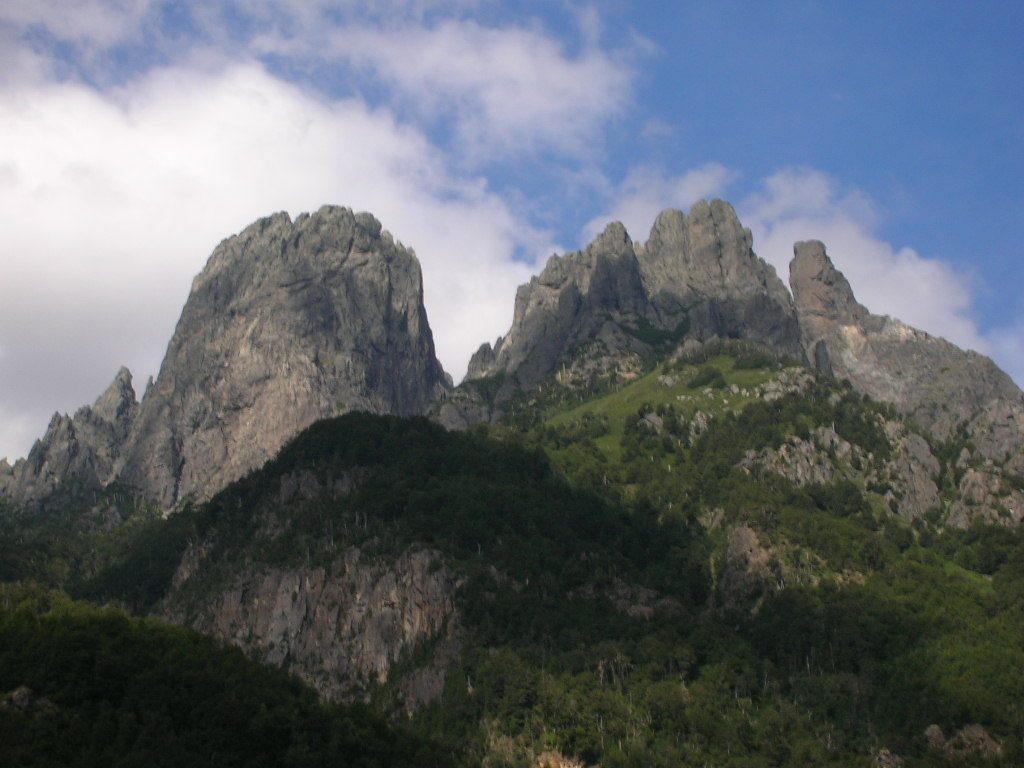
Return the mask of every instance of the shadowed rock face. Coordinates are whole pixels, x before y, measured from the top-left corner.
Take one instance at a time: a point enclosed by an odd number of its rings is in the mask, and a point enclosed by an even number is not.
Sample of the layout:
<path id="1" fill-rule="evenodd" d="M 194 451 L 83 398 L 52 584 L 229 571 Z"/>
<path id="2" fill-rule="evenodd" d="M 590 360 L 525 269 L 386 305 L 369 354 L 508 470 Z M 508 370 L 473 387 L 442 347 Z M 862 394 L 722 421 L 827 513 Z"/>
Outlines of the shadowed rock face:
<path id="1" fill-rule="evenodd" d="M 642 326 L 668 332 L 686 326 L 690 337 L 703 341 L 714 336 L 750 339 L 786 354 L 801 355 L 799 329 L 792 300 L 772 267 L 753 254 L 750 232 L 741 225 L 732 207 L 721 200 L 697 203 L 688 214 L 668 209 L 658 216 L 647 243 L 635 247 L 622 225 L 614 222 L 583 251 L 551 257 L 542 274 L 518 289 L 512 328 L 493 348 L 485 343 L 470 362 L 469 380 L 501 372 L 514 375 L 517 385 L 530 388 L 551 372 L 581 345 L 598 339 L 611 353 L 635 351 L 643 345 L 635 331 Z"/>
<path id="2" fill-rule="evenodd" d="M 1021 390 L 988 358 L 975 352 L 962 350 L 941 338 L 934 337 L 890 317 L 873 315 L 856 301 L 847 279 L 833 266 L 821 242 L 811 241 L 796 243 L 790 270 L 790 281 L 800 323 L 806 357 L 821 371 L 851 382 L 854 388 L 880 401 L 889 402 L 914 419 L 940 440 L 995 401 L 1021 402 Z"/>
<path id="3" fill-rule="evenodd" d="M 454 655 L 458 647 L 458 616 L 454 602 L 457 580 L 438 552 L 423 549 L 406 553 L 393 562 L 364 560 L 359 550 L 352 547 L 331 567 L 264 568 L 243 573 L 231 584 L 194 604 L 175 593 L 165 602 L 162 613 L 168 619 L 232 643 L 267 662 L 287 668 L 331 700 L 342 701 L 361 697 L 368 682 L 385 683 L 394 664 L 418 643 L 439 638 L 433 665 L 420 669 L 401 682 L 404 701 L 408 713 L 441 695 L 447 658 Z M 188 581 L 187 563 L 197 554 L 190 552 L 175 578 L 176 587 Z"/>
<path id="4" fill-rule="evenodd" d="M 42 500 L 70 481 L 75 491 L 94 492 L 100 490 L 114 478 L 115 470 L 138 410 L 130 372 L 123 367 L 106 391 L 90 406 L 83 406 L 72 416 L 55 413 L 44 436 L 36 442 L 27 457 L 10 467 L 4 463 L 0 464 L 0 495 L 9 497 L 27 505 Z"/>
<path id="5" fill-rule="evenodd" d="M 142 402 L 125 454 L 121 477 L 167 508 L 185 497 L 205 497 L 271 458 L 287 439 L 316 420 L 350 409 L 402 415 L 423 414 L 448 386 L 437 358 L 423 304 L 421 271 L 413 253 L 393 241 L 372 215 L 326 206 L 313 215 L 301 215 L 293 223 L 284 212 L 261 220 L 219 245 L 195 281 L 156 381 Z"/>
<path id="6" fill-rule="evenodd" d="M 519 288 L 516 295 L 514 317 L 511 329 L 492 349 L 486 344 L 475 354 L 470 364 L 471 375 L 480 376 L 502 371 L 514 373 L 520 386 L 531 387 L 549 374 L 570 350 L 597 337 L 606 325 L 615 326 L 627 319 L 646 317 L 648 309 L 640 272 L 632 242 L 622 224 L 612 223 L 583 251 L 551 257 L 541 274 Z"/>

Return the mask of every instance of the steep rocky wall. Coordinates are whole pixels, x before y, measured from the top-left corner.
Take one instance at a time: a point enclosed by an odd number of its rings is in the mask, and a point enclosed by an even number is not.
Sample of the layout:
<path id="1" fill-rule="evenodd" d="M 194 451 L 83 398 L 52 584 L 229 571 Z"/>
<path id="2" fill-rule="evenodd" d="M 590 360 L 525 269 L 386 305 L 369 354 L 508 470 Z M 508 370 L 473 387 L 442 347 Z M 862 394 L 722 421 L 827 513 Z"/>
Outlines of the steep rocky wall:
<path id="1" fill-rule="evenodd" d="M 299 216 L 293 223 L 283 212 L 261 220 L 217 247 L 202 273 L 196 278 L 155 383 L 142 402 L 124 459 L 121 477 L 168 508 L 184 497 L 205 497 L 272 457 L 287 439 L 316 420 L 350 409 L 405 415 L 424 413 L 448 385 L 437 359 L 423 303 L 421 273 L 414 254 L 392 240 L 371 215 L 326 206 L 315 214 Z"/>
<path id="2" fill-rule="evenodd" d="M 454 602 L 456 579 L 437 551 L 414 550 L 389 563 L 364 559 L 359 550 L 352 547 L 330 567 L 260 568 L 240 574 L 227 588 L 198 597 L 189 592 L 189 580 L 202 569 L 202 550 L 188 551 L 175 578 L 175 589 L 163 607 L 163 614 L 171 620 L 232 643 L 255 656 L 289 669 L 331 700 L 361 698 L 367 684 L 385 684 L 394 665 L 419 643 L 434 642 L 433 664 L 411 673 L 400 685 L 409 711 L 441 694 L 446 664 L 458 647 L 458 617 Z"/>

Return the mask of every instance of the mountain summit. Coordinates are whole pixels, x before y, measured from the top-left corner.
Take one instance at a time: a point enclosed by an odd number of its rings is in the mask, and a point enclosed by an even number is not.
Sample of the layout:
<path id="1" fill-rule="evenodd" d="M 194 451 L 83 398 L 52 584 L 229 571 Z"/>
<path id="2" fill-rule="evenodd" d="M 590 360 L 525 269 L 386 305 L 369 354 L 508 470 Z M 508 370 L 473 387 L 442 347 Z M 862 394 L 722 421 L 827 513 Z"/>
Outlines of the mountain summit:
<path id="1" fill-rule="evenodd" d="M 312 215 L 302 214 L 293 221 L 283 212 L 262 219 L 219 244 L 194 282 L 157 377 L 139 403 L 113 408 L 130 378 L 126 370 L 93 408 L 70 419 L 58 416 L 24 462 L 16 463 L 6 483 L 14 497 L 31 501 L 55 489 L 44 477 L 87 477 L 92 488 L 117 479 L 167 509 L 186 497 L 204 498 L 273 457 L 285 441 L 316 420 L 349 410 L 405 415 L 423 414 L 450 385 L 438 360 L 422 299 L 422 275 L 415 253 L 395 241 L 372 215 L 327 205 Z M 74 439 L 77 461 L 62 460 Z M 59 473 L 48 469 L 59 459 Z"/>
<path id="2" fill-rule="evenodd" d="M 879 401 L 892 403 L 942 440 L 996 400 L 1021 401 L 1021 393 L 1013 381 L 988 358 L 973 351 L 967 351 L 888 316 L 873 315 L 855 299 L 850 283 L 834 266 L 821 241 L 796 242 L 790 269 L 790 282 L 797 309 L 806 357 L 817 369 L 836 378 L 849 380 L 855 389 Z"/>
<path id="3" fill-rule="evenodd" d="M 501 374 L 512 376 L 519 386 L 529 387 L 577 355 L 618 357 L 649 352 L 652 340 L 702 342 L 714 337 L 743 338 L 798 357 L 801 353 L 800 332 L 792 299 L 772 267 L 754 254 L 750 230 L 743 228 L 732 206 L 721 200 L 696 203 L 689 213 L 667 209 L 657 217 L 646 244 L 634 244 L 620 222 L 611 223 L 585 250 L 552 257 L 540 275 L 518 289 L 512 329 L 492 347 L 484 344 L 470 364 L 469 379 Z"/>

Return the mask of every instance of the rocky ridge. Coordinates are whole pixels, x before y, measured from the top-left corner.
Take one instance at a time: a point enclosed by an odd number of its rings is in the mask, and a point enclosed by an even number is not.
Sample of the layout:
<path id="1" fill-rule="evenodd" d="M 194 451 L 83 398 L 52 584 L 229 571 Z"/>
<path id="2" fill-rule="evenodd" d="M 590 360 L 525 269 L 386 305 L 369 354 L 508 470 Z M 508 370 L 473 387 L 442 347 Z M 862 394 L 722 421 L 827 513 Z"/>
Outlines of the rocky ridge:
<path id="1" fill-rule="evenodd" d="M 5 462 L 0 463 L 0 494 L 27 503 L 40 502 L 60 489 L 77 494 L 95 494 L 115 478 L 122 451 L 138 412 L 138 407 L 130 373 L 126 368 L 122 368 L 106 391 L 90 406 L 83 406 L 72 416 L 55 412 L 43 437 L 37 441 L 27 456 L 12 467 Z"/>
<path id="2" fill-rule="evenodd" d="M 960 426 L 978 417 L 983 410 L 994 409 L 1005 416 L 1008 408 L 1021 415 L 1022 394 L 1013 381 L 988 358 L 973 351 L 962 350 L 947 341 L 911 327 L 891 317 L 874 315 L 856 301 L 848 280 L 834 266 L 820 241 L 797 242 L 790 268 L 790 282 L 798 314 L 805 356 L 818 370 L 840 379 L 848 379 L 857 390 L 879 401 L 892 403 L 940 439 L 948 438 Z M 1002 439 L 993 434 L 984 442 L 994 451 L 1016 452 L 1023 440 L 1019 429 L 1006 433 Z M 999 420 L 993 412 L 989 420 Z"/>
<path id="3" fill-rule="evenodd" d="M 675 210 L 664 210 L 656 220 L 646 244 L 634 244 L 621 223 L 611 223 L 585 250 L 551 257 L 541 274 L 517 290 L 512 328 L 492 346 L 485 343 L 471 360 L 467 380 L 502 374 L 510 380 L 505 395 L 517 388 L 530 388 L 580 351 L 616 358 L 645 354 L 659 341 L 681 342 L 686 338 L 702 341 L 717 337 L 742 338 L 759 343 L 785 354 L 800 355 L 799 329 L 792 300 L 773 268 L 753 253 L 751 232 L 742 226 L 732 207 L 722 200 L 696 203 L 688 214 Z"/>

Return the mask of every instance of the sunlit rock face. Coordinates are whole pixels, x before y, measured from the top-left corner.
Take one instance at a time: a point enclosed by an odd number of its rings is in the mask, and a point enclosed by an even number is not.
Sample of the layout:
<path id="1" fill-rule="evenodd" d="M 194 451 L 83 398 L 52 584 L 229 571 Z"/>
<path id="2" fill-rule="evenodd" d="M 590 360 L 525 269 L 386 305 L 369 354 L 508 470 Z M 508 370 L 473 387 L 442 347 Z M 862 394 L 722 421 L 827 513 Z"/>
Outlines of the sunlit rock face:
<path id="1" fill-rule="evenodd" d="M 855 389 L 880 401 L 892 403 L 939 439 L 947 438 L 960 426 L 997 401 L 1021 403 L 1021 392 L 1007 375 L 988 358 L 973 351 L 966 351 L 890 317 L 874 315 L 856 301 L 849 283 L 827 256 L 824 245 L 817 241 L 797 242 L 790 270 L 790 282 L 800 323 L 805 356 L 820 370 L 851 382 Z"/>

